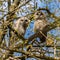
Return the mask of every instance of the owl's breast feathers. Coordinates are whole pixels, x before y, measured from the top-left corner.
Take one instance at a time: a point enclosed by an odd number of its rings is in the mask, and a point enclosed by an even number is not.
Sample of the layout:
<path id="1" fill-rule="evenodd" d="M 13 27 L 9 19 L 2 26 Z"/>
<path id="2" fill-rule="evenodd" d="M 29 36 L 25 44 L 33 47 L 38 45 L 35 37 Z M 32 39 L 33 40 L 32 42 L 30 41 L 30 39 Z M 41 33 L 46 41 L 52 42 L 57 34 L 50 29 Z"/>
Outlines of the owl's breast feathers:
<path id="1" fill-rule="evenodd" d="M 36 20 L 34 23 L 34 30 L 36 31 L 40 31 L 41 30 L 42 31 L 44 27 L 48 25 L 48 22 L 45 20 Z"/>

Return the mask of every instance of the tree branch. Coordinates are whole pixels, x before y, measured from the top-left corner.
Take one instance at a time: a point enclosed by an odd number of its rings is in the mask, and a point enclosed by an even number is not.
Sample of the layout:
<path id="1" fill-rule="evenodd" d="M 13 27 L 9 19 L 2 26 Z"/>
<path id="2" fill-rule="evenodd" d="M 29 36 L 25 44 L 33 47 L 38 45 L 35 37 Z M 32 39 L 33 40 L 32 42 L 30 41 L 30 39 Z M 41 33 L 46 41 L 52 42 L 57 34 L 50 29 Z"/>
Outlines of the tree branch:
<path id="1" fill-rule="evenodd" d="M 55 16 L 55 14 L 50 12 L 49 9 L 45 8 L 40 8 L 36 10 L 38 11 L 43 10 L 47 11 L 47 12 L 51 17 L 56 19 L 60 19 L 60 17 Z"/>

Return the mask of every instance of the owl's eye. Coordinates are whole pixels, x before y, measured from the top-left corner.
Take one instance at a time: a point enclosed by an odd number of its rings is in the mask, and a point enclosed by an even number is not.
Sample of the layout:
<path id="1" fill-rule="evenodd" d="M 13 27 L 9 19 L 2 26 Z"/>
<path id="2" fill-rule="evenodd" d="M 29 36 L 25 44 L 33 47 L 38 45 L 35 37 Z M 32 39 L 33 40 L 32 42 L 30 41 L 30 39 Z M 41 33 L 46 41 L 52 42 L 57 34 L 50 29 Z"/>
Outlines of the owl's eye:
<path id="1" fill-rule="evenodd" d="M 25 21 L 27 22 L 29 20 L 26 19 Z"/>
<path id="2" fill-rule="evenodd" d="M 40 13 L 40 15 L 43 15 L 43 13 Z"/>
<path id="3" fill-rule="evenodd" d="M 21 21 L 23 21 L 22 19 Z"/>
<path id="4" fill-rule="evenodd" d="M 35 15 L 39 15 L 39 13 L 38 13 Z"/>

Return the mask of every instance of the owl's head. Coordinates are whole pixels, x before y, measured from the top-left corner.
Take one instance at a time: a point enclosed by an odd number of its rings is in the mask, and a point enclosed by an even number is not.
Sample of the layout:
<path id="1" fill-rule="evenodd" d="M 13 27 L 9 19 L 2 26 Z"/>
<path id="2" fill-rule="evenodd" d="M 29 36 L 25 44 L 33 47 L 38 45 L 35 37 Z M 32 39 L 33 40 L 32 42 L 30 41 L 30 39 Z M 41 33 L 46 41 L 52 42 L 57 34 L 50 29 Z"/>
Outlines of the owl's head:
<path id="1" fill-rule="evenodd" d="M 35 19 L 40 19 L 45 18 L 45 14 L 43 12 L 39 11 L 37 11 L 34 15 L 34 19 L 37 20 Z"/>
<path id="2" fill-rule="evenodd" d="M 17 20 L 19 20 L 19 25 L 21 25 L 25 28 L 29 25 L 30 21 L 27 17 L 23 17 Z"/>
<path id="3" fill-rule="evenodd" d="M 14 26 L 17 31 L 18 28 L 23 27 L 25 30 L 27 28 L 30 22 L 30 20 L 26 17 L 22 17 L 18 19 L 14 25 Z"/>

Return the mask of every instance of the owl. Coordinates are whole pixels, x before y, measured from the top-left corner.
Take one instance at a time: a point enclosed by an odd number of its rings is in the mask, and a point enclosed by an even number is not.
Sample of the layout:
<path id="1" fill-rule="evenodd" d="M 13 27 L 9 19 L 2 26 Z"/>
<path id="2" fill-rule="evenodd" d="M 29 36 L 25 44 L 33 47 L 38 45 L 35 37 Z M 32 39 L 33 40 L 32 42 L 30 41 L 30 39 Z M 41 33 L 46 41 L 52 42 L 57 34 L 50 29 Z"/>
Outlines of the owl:
<path id="1" fill-rule="evenodd" d="M 25 34 L 26 30 L 27 26 L 28 27 L 30 20 L 26 17 L 22 17 L 20 18 L 15 22 L 13 26 L 14 28 L 18 33 L 18 34 L 23 35 Z"/>
<path id="2" fill-rule="evenodd" d="M 41 41 L 41 42 L 45 42 L 46 40 L 47 34 L 48 33 L 44 31 L 44 29 L 48 24 L 47 19 L 46 21 L 46 16 L 44 15 L 45 14 L 40 11 L 38 11 L 33 15 L 35 16 L 34 20 L 35 18 L 34 25 L 34 32 L 36 33 L 40 31 L 45 35 L 44 37 L 41 33 L 39 36 L 39 32 L 37 37 L 39 37 Z M 45 36 L 46 36 L 46 37 L 45 38 Z"/>

